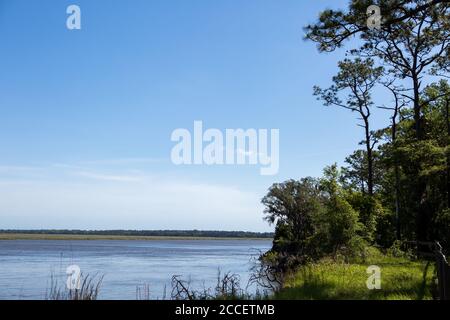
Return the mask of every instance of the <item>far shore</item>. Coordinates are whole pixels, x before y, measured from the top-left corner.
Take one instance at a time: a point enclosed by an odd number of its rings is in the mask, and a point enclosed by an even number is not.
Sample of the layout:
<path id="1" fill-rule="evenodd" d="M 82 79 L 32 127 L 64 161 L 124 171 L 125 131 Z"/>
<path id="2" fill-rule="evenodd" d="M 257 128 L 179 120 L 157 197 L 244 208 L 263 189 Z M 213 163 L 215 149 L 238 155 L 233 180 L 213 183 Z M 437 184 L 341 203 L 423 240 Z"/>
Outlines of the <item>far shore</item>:
<path id="1" fill-rule="evenodd" d="M 0 233 L 0 241 L 3 240 L 140 240 L 145 241 L 168 240 L 238 240 L 272 240 L 272 238 L 242 237 L 203 237 L 181 236 L 139 236 L 117 235 L 88 235 L 66 234 L 37 234 L 15 233 Z"/>

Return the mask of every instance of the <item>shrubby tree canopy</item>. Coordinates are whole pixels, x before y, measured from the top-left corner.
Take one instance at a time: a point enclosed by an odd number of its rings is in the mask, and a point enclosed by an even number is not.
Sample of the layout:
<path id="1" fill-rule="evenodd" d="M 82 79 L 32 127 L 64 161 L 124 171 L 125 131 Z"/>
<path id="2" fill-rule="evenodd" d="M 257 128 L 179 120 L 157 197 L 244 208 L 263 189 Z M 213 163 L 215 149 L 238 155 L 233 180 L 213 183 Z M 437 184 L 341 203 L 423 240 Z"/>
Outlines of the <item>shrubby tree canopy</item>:
<path id="1" fill-rule="evenodd" d="M 321 13 L 317 22 L 306 27 L 306 38 L 317 43 L 319 52 L 330 52 L 348 45 L 347 58 L 338 64 L 338 71 L 329 88 L 314 87 L 314 94 L 327 106 L 336 106 L 356 112 L 362 122 L 358 124 L 364 128 L 363 150 L 357 150 L 346 158 L 344 168 L 339 168 L 335 165 L 325 168 L 323 177 L 292 180 L 273 185 L 262 202 L 266 206 L 265 218 L 276 225 L 273 253 L 282 255 L 301 256 L 300 263 L 343 251 L 354 252 L 368 244 L 389 248 L 396 240 L 415 241 L 440 241 L 450 253 L 450 88 L 448 81 L 450 61 L 450 0 L 351 0 L 346 8 L 339 10 L 326 10 Z M 369 29 L 367 10 L 370 5 L 377 5 L 381 8 L 382 22 L 380 29 Z M 387 127 L 375 130 L 369 120 L 374 107 L 386 110 Z M 377 87 L 386 94 L 381 99 L 385 104 L 387 96 L 392 98 L 391 105 L 381 105 L 379 96 L 373 94 Z M 360 39 L 355 42 L 346 41 L 356 37 Z"/>

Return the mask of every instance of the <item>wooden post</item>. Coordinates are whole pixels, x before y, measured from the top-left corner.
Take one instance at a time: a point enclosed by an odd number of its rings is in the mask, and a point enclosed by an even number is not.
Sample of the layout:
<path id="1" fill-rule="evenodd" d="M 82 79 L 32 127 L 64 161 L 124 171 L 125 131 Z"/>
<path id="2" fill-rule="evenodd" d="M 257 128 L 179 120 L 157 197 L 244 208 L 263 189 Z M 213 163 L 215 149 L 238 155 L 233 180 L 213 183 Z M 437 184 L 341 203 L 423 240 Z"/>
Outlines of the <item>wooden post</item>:
<path id="1" fill-rule="evenodd" d="M 442 248 L 439 242 L 436 242 L 435 244 L 436 264 L 438 280 L 438 284 L 439 300 L 450 300 L 450 267 L 447 261 L 445 256 L 442 251 Z"/>

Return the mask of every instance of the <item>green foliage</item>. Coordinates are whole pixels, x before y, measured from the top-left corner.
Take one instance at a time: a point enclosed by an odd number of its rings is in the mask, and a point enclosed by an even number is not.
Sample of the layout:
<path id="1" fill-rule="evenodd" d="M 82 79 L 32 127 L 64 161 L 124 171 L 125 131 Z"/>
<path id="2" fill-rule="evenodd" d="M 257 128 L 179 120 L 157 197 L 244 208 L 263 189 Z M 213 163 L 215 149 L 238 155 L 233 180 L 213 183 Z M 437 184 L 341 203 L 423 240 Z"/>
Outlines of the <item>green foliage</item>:
<path id="1" fill-rule="evenodd" d="M 264 211 L 266 220 L 270 223 L 276 223 L 276 230 L 274 238 L 274 245 L 273 250 L 282 253 L 291 253 L 294 255 L 306 256 L 311 254 L 311 244 L 310 239 L 314 233 L 313 217 L 323 210 L 322 198 L 320 192 L 318 182 L 311 178 L 305 178 L 300 181 L 290 180 L 283 183 L 274 184 L 269 190 L 268 194 L 261 201 L 266 207 Z"/>
<path id="2" fill-rule="evenodd" d="M 380 217 L 384 215 L 384 210 L 381 204 L 375 198 L 362 193 L 361 192 L 349 191 L 347 194 L 347 200 L 356 211 L 359 212 L 359 219 L 362 224 L 362 230 L 361 234 L 363 238 L 370 242 L 373 242 L 377 228 L 377 222 Z"/>
<path id="3" fill-rule="evenodd" d="M 334 51 L 350 38 L 359 37 L 358 46 L 346 51 L 355 58 L 346 58 L 338 64 L 338 72 L 329 88 L 314 87 L 314 95 L 327 106 L 338 106 L 356 113 L 364 130 L 363 150 L 357 150 L 346 158 L 346 166 L 340 170 L 335 165 L 325 168 L 323 177 L 317 180 L 309 178 L 298 181 L 291 180 L 274 186 L 263 200 L 267 221 L 277 223 L 273 250 L 277 261 L 297 261 L 301 266 L 298 273 L 277 297 L 283 298 L 318 299 L 430 299 L 431 266 L 409 261 L 413 253 L 402 250 L 405 246 L 400 240 L 413 241 L 439 241 L 450 250 L 450 85 L 443 78 L 448 77 L 450 46 L 450 3 L 446 1 L 408 0 L 351 0 L 346 10 L 326 10 L 321 13 L 317 22 L 306 27 L 306 38 L 317 43 L 320 51 Z M 392 112 L 389 126 L 376 131 L 371 130 L 371 116 L 374 105 L 379 106 L 373 93 L 379 85 L 395 98 L 391 105 L 381 107 Z M 365 285 L 365 262 L 383 265 L 383 290 L 368 291 Z M 368 27 L 367 9 L 371 4 L 381 7 L 383 22 L 377 31 Z M 384 256 L 369 245 L 379 245 L 388 253 Z M 436 83 L 430 75 L 438 78 Z"/>
<path id="4" fill-rule="evenodd" d="M 387 88 L 393 94 L 395 101 L 393 105 L 383 107 L 393 111 L 390 127 L 378 131 L 386 140 L 384 145 L 379 146 L 380 156 L 369 155 L 372 145 L 368 144 L 369 139 L 374 143 L 378 140 L 373 133 L 366 135 L 366 153 L 358 152 L 349 157 L 345 180 L 347 187 L 354 189 L 359 188 L 362 193 L 378 194 L 386 212 L 395 212 L 395 224 L 398 229 L 396 236 L 431 241 L 443 236 L 433 228 L 436 215 L 450 205 L 450 136 L 449 113 L 450 90 L 447 82 L 441 79 L 448 78 L 450 46 L 450 3 L 446 1 L 410 0 L 382 0 L 370 1 L 351 0 L 343 10 L 326 10 L 321 13 L 317 22 L 306 27 L 306 38 L 317 43 L 319 51 L 332 51 L 342 47 L 346 41 L 356 36 L 360 38 L 357 47 L 350 48 L 347 52 L 356 57 L 352 61 L 346 59 L 339 63 L 339 74 L 333 78 L 334 85 L 326 90 L 315 87 L 315 95 L 320 97 L 326 105 L 337 105 L 360 112 L 367 133 L 369 112 L 362 112 L 356 105 L 372 105 L 371 94 L 375 81 Z M 367 9 L 372 4 L 381 8 L 383 20 L 381 27 L 375 30 L 368 28 Z M 375 234 L 376 240 L 385 245 L 393 238 L 385 231 L 383 235 Z M 353 89 L 346 100 L 338 96 L 338 92 L 348 88 Z M 384 226 L 392 227 L 386 213 L 381 220 Z M 374 229 L 365 223 L 369 239 Z M 436 76 L 439 82 L 433 83 L 430 75 Z M 362 221 L 367 209 L 360 211 Z M 374 193 L 369 189 L 373 186 Z"/>
<path id="5" fill-rule="evenodd" d="M 353 236 L 348 242 L 345 247 L 341 247 L 337 252 L 334 258 L 335 261 L 341 261 L 345 263 L 364 263 L 367 259 L 371 252 L 372 247 L 369 246 L 366 240 L 359 236 Z"/>
<path id="6" fill-rule="evenodd" d="M 317 236 L 320 240 L 322 244 L 322 251 L 326 253 L 331 253 L 336 254 L 340 247 L 347 246 L 361 228 L 361 225 L 358 220 L 358 214 L 345 199 L 339 196 L 334 196 L 328 200 L 326 205 L 326 209 L 321 215 L 317 216 L 315 221 L 317 228 Z"/>
<path id="7" fill-rule="evenodd" d="M 268 193 L 261 202 L 266 206 L 265 213 L 267 222 L 276 223 L 276 227 L 272 252 L 277 253 L 279 258 L 279 263 L 283 265 L 282 269 L 287 270 L 298 264 L 302 264 L 329 254 L 337 255 L 338 251 L 345 248 L 349 250 L 356 250 L 356 238 L 363 228 L 359 220 L 358 212 L 354 209 L 346 199 L 346 193 L 340 184 L 340 172 L 335 164 L 324 169 L 324 177 L 319 180 L 309 178 L 298 181 L 290 180 L 283 183 L 275 184 L 270 188 Z"/>
<path id="8" fill-rule="evenodd" d="M 396 240 L 396 230 L 395 226 L 396 222 L 396 219 L 393 212 L 385 207 L 384 206 L 377 216 L 375 238 L 374 240 L 376 244 L 384 248 L 390 247 Z"/>
<path id="9" fill-rule="evenodd" d="M 399 258 L 411 259 L 415 256 L 414 255 L 411 249 L 406 249 L 405 251 L 405 245 L 403 241 L 398 240 L 394 241 L 394 242 L 391 247 L 387 249 L 387 255 L 392 257 Z"/>
<path id="10" fill-rule="evenodd" d="M 446 251 L 447 255 L 448 254 L 450 253 L 450 209 L 446 207 L 446 209 L 441 210 L 436 216 L 433 221 L 434 230 L 436 235 L 436 238 L 440 240 L 441 244 Z"/>

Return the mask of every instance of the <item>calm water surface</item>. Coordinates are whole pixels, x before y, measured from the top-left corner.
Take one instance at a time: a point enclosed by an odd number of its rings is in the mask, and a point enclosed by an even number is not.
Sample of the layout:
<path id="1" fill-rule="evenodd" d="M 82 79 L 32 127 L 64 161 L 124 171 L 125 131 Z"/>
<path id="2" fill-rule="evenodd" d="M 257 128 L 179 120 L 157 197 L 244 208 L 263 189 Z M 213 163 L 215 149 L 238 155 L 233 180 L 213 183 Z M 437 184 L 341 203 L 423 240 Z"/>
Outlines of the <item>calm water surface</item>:
<path id="1" fill-rule="evenodd" d="M 79 265 L 83 274 L 96 275 L 104 275 L 99 299 L 136 299 L 136 288 L 149 285 L 151 298 L 163 298 L 165 285 L 170 298 L 170 280 L 173 275 L 182 275 L 186 280 L 190 278 L 193 286 L 199 289 L 213 287 L 217 278 L 218 268 L 223 272 L 231 272 L 239 274 L 244 288 L 249 277 L 250 259 L 262 251 L 268 250 L 272 242 L 268 240 L 165 240 L 157 241 L 111 240 L 85 241 L 53 240 L 9 240 L 0 242 L 0 299 L 44 299 L 49 290 L 52 275 L 59 281 L 61 288 L 66 282 L 65 270 L 70 265 Z"/>

